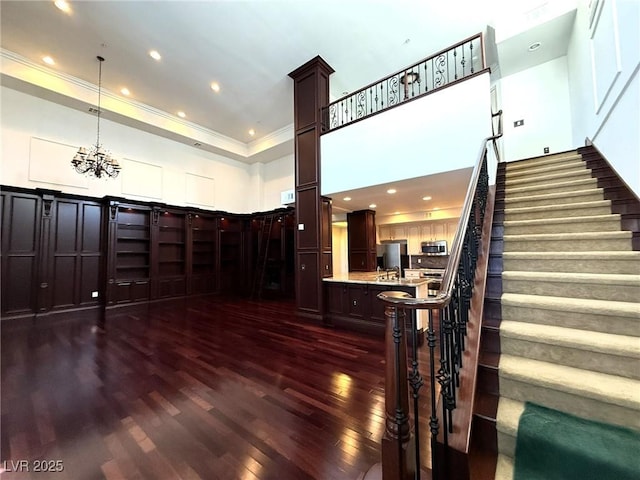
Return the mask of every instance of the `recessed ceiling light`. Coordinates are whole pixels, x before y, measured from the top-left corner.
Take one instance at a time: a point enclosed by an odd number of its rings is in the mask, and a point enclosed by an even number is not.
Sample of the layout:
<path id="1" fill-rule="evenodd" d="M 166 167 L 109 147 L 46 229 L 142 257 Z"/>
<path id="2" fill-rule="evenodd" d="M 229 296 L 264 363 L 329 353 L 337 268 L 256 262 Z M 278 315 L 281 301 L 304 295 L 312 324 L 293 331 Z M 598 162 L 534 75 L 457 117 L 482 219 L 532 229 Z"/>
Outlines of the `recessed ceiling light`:
<path id="1" fill-rule="evenodd" d="M 370 204 L 369 207 L 370 208 L 372 209 L 377 207 L 377 205 L 375 204 Z"/>
<path id="2" fill-rule="evenodd" d="M 178 111 L 177 114 L 179 117 L 183 118 L 187 117 L 186 116 L 185 112 L 181 111 Z"/>
<path id="3" fill-rule="evenodd" d="M 161 60 L 161 56 L 158 51 L 154 50 L 150 50 L 152 51 L 149 51 L 149 56 L 155 60 L 157 61 Z"/>
<path id="4" fill-rule="evenodd" d="M 220 87 L 218 83 L 216 82 L 212 82 L 211 85 L 211 89 L 216 93 L 220 91 Z"/>
<path id="5" fill-rule="evenodd" d="M 528 51 L 532 52 L 540 48 L 542 44 L 540 43 L 542 42 L 534 42 L 528 47 Z"/>
<path id="6" fill-rule="evenodd" d="M 392 189 L 388 189 L 386 192 L 389 194 L 394 194 L 396 193 L 396 189 L 390 188 Z"/>
<path id="7" fill-rule="evenodd" d="M 250 129 L 248 132 L 250 136 L 254 136 L 255 135 L 255 131 L 254 129 Z"/>
<path id="8" fill-rule="evenodd" d="M 351 197 L 347 197 L 349 196 L 345 197 L 342 199 L 345 201 L 350 201 L 351 199 Z"/>
<path id="9" fill-rule="evenodd" d="M 398 215 L 401 213 L 399 211 L 395 211 L 394 214 L 394 215 Z"/>
<path id="10" fill-rule="evenodd" d="M 52 57 L 48 56 L 46 56 L 41 59 L 47 64 L 50 65 L 54 65 L 55 63 L 55 62 Z"/>
<path id="11" fill-rule="evenodd" d="M 425 201 L 431 200 L 433 198 L 430 196 L 426 196 L 421 198 Z"/>
<path id="12" fill-rule="evenodd" d="M 55 0 L 54 3 L 57 8 L 62 11 L 66 13 L 70 13 L 71 9 L 69 3 L 65 0 Z"/>
<path id="13" fill-rule="evenodd" d="M 130 90 L 129 92 L 128 88 L 125 87 L 120 90 L 120 91 L 123 95 L 128 96 L 130 95 Z"/>
<path id="14" fill-rule="evenodd" d="M 441 209 L 438 207 L 434 207 L 432 210 L 436 211 Z"/>

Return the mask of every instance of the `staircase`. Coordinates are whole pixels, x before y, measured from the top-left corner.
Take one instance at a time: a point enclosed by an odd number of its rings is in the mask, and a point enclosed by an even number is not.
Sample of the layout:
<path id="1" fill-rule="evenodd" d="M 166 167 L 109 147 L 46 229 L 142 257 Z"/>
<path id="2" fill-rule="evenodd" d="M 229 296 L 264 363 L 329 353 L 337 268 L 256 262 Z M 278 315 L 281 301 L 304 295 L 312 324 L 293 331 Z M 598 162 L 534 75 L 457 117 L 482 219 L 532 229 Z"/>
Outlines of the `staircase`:
<path id="1" fill-rule="evenodd" d="M 497 186 L 504 185 L 504 201 L 496 204 L 496 217 L 503 219 L 502 268 L 500 291 L 495 292 L 500 299 L 501 322 L 486 328 L 499 330 L 498 349 L 499 398 L 496 423 L 498 446 L 497 479 L 513 479 L 513 463 L 519 418 L 527 401 L 586 418 L 640 430 L 640 254 L 638 250 L 640 215 L 637 198 L 626 193 L 626 187 L 610 177 L 607 164 L 590 148 L 500 165 Z"/>

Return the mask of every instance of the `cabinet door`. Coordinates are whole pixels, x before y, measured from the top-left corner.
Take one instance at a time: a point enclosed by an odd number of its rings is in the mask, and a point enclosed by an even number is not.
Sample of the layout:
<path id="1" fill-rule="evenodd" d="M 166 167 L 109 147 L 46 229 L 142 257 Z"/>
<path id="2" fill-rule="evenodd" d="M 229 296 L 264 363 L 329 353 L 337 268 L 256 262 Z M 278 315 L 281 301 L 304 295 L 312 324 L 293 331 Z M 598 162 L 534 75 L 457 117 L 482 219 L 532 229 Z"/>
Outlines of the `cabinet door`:
<path id="1" fill-rule="evenodd" d="M 379 241 L 387 240 L 391 240 L 391 226 L 387 225 L 380 225 L 378 229 L 378 233 Z"/>
<path id="2" fill-rule="evenodd" d="M 429 241 L 435 239 L 433 238 L 431 222 L 428 222 L 423 224 L 419 227 L 420 231 L 420 235 L 421 241 Z"/>
<path id="3" fill-rule="evenodd" d="M 386 305 L 384 302 L 377 298 L 377 295 L 385 291 L 389 291 L 393 288 L 389 286 L 376 286 L 368 285 L 369 316 L 372 322 L 378 323 L 384 325 L 385 321 L 385 309 Z"/>
<path id="4" fill-rule="evenodd" d="M 349 252 L 349 271 L 370 271 L 375 270 L 375 254 L 371 254 L 365 251 L 359 251 L 355 252 L 351 251 L 353 252 Z"/>
<path id="5" fill-rule="evenodd" d="M 394 240 L 408 239 L 407 231 L 404 225 L 397 225 L 392 227 L 392 236 Z"/>
<path id="6" fill-rule="evenodd" d="M 329 314 L 341 315 L 343 312 L 343 299 L 346 295 L 346 288 L 344 283 L 324 282 L 324 286 L 326 294 L 326 309 Z"/>
<path id="7" fill-rule="evenodd" d="M 446 227 L 446 223 L 443 221 L 439 222 L 434 222 L 431 227 L 431 232 L 434 240 L 446 240 L 447 236 Z"/>
<path id="8" fill-rule="evenodd" d="M 364 291 L 365 285 L 351 284 L 347 286 L 347 304 L 346 306 L 347 312 L 350 317 L 360 318 L 364 318 L 366 311 Z"/>
<path id="9" fill-rule="evenodd" d="M 420 226 L 415 225 L 407 227 L 408 245 L 408 254 L 413 255 L 420 253 L 421 242 L 420 233 Z"/>
<path id="10" fill-rule="evenodd" d="M 458 224 L 459 219 L 453 219 L 446 222 L 446 235 L 445 239 L 447 240 L 447 248 L 449 252 L 452 247 Z"/>

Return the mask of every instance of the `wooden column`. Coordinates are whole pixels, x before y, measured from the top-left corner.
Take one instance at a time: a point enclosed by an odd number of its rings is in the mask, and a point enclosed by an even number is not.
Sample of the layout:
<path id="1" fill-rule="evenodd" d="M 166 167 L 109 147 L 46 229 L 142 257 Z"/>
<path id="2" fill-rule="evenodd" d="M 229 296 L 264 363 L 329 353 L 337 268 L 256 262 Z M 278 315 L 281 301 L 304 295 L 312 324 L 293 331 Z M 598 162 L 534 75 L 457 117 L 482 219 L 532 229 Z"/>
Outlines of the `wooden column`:
<path id="1" fill-rule="evenodd" d="M 407 368 L 407 351 L 405 331 L 405 315 L 404 310 L 399 310 L 396 306 L 387 304 L 385 308 L 386 327 L 385 334 L 385 430 L 382 440 L 382 480 L 408 480 L 414 477 L 415 471 L 415 442 L 409 421 L 409 406 Z M 389 296 L 400 298 L 405 298 L 411 296 L 403 292 L 384 292 Z"/>
<path id="2" fill-rule="evenodd" d="M 320 152 L 321 108 L 329 104 L 329 76 L 334 70 L 318 55 L 288 75 L 294 80 L 295 177 L 296 228 L 296 302 L 299 313 L 320 320 L 322 313 L 322 276 L 325 269 L 322 255 L 327 262 L 327 250 L 323 248 L 321 239 L 322 227 L 322 216 L 320 174 Z"/>

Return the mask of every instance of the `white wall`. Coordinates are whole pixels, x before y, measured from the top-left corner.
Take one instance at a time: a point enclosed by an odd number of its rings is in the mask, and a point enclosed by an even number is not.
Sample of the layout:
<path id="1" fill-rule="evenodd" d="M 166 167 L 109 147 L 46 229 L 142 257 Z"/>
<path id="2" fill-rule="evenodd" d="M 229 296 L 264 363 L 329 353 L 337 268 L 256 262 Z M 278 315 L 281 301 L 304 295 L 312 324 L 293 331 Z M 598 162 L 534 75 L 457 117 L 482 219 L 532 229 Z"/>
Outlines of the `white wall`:
<path id="1" fill-rule="evenodd" d="M 334 223 L 332 227 L 332 261 L 333 275 L 336 276 L 348 273 L 348 236 L 346 222 L 343 224 L 338 224 Z"/>
<path id="2" fill-rule="evenodd" d="M 491 135 L 490 112 L 490 79 L 487 73 L 443 90 L 326 134 L 321 136 L 322 168 L 321 175 L 322 195 L 330 195 L 337 192 L 474 166 L 482 139 Z"/>
<path id="3" fill-rule="evenodd" d="M 549 147 L 549 153 L 561 152 L 577 147 L 573 142 L 571 128 L 572 119 L 569 96 L 569 87 L 566 57 L 560 57 L 540 65 L 503 78 L 499 81 L 503 115 L 503 127 L 504 133 L 502 145 L 504 154 L 504 160 L 509 161 L 544 155 L 544 147 Z M 514 127 L 514 121 L 524 119 L 524 126 Z"/>
<path id="4" fill-rule="evenodd" d="M 176 205 L 192 204 L 203 208 L 242 213 L 254 210 L 258 200 L 248 194 L 247 185 L 252 185 L 252 172 L 249 165 L 106 120 L 101 120 L 101 141 L 122 164 L 123 170 L 116 180 L 87 179 L 73 171 L 70 162 L 79 146 L 89 147 L 96 139 L 96 117 L 91 115 L 1 86 L 2 107 L 1 116 L 2 158 L 0 162 L 0 183 L 27 188 L 48 188 L 69 193 L 98 197 L 112 195 L 144 200 L 156 200 Z M 254 178 L 253 184 L 261 183 Z"/>
<path id="5" fill-rule="evenodd" d="M 292 154 L 270 162 L 264 165 L 263 177 L 263 195 L 262 210 L 269 210 L 282 207 L 280 195 L 282 191 L 289 190 L 293 190 L 295 186 L 294 173 L 294 166 L 295 162 L 294 155 Z"/>
<path id="6" fill-rule="evenodd" d="M 589 137 L 626 183 L 640 196 L 640 80 L 638 71 L 640 67 L 640 3 L 636 0 L 601 0 L 591 22 L 592 17 L 588 2 L 583 0 L 578 7 L 575 24 L 567 54 L 573 124 L 573 142 L 583 146 L 585 138 Z"/>

